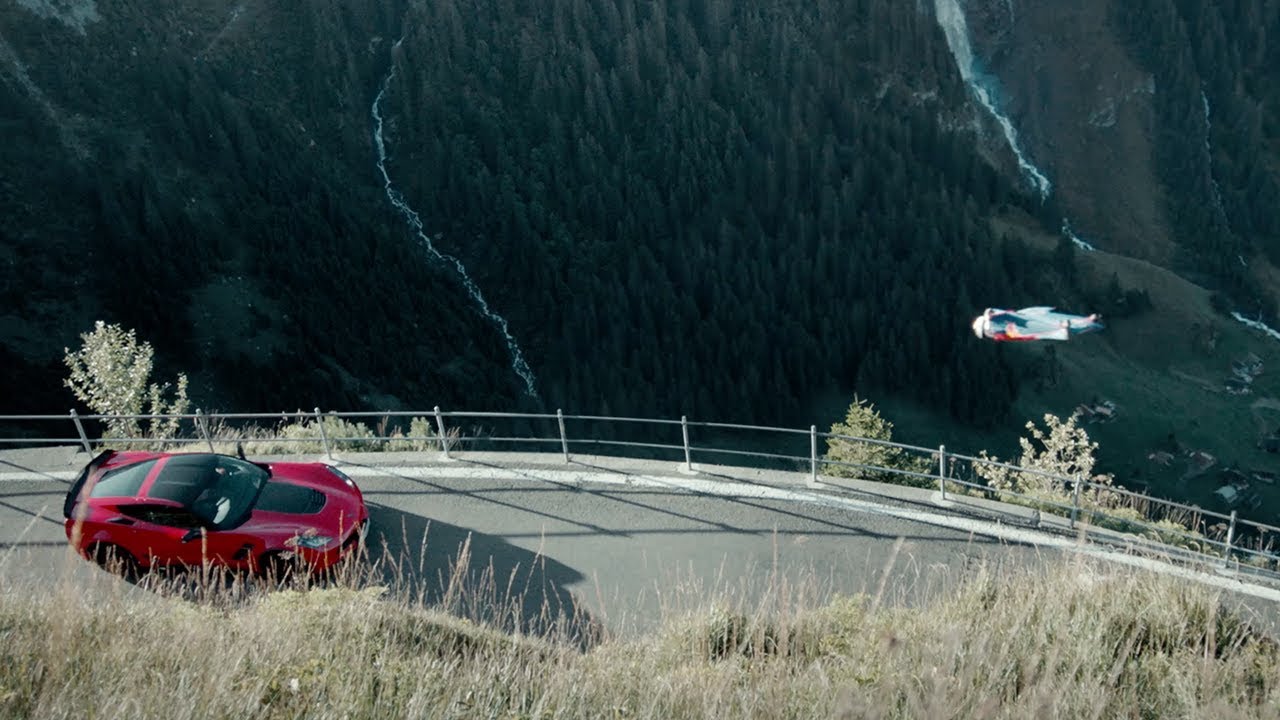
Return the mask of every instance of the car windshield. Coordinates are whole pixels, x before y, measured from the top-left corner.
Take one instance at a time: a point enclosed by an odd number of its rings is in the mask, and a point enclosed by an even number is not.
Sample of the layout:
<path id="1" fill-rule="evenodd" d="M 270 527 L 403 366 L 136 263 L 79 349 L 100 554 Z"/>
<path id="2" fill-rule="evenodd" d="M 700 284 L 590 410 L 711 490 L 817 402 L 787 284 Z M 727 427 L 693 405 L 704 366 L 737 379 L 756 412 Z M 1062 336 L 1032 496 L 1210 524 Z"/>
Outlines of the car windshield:
<path id="1" fill-rule="evenodd" d="M 244 521 L 269 477 L 269 473 L 261 467 L 232 457 L 208 454 L 170 456 L 148 492 L 150 497 L 175 501 L 191 511 L 210 529 L 219 530 L 235 527 Z"/>

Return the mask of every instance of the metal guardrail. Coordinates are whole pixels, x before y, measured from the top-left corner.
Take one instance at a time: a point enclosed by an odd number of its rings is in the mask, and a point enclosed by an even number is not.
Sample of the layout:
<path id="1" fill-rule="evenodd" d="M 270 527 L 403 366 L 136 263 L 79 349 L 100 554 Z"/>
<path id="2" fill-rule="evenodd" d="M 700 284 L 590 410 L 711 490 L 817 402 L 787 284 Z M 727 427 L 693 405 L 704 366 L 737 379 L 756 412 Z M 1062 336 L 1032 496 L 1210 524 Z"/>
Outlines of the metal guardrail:
<path id="1" fill-rule="evenodd" d="M 0 424 L 57 423 L 75 432 L 75 437 L 0 437 L 0 446 L 79 444 L 89 455 L 105 444 L 177 446 L 202 444 L 216 453 L 218 444 L 267 443 L 296 447 L 316 443 L 331 460 L 336 449 L 436 448 L 446 458 L 456 447 L 516 445 L 543 450 L 556 445 L 567 463 L 572 459 L 570 448 L 623 449 L 625 454 L 660 451 L 681 455 L 684 469 L 693 471 L 695 453 L 701 461 L 714 456 L 785 464 L 808 471 L 810 485 L 823 486 L 822 475 L 861 475 L 865 478 L 937 488 L 943 503 L 970 495 L 1034 508 L 1066 519 L 1065 529 L 1114 542 L 1119 540 L 1170 555 L 1197 557 L 1280 578 L 1280 553 L 1273 549 L 1273 538 L 1280 538 L 1280 527 L 1241 519 L 1235 511 L 1224 514 L 1070 476 L 1065 476 L 947 451 L 944 445 L 932 448 L 817 431 L 816 425 L 803 429 L 666 419 L 536 413 L 443 411 L 437 406 L 430 411 L 340 412 L 303 411 L 274 413 L 205 413 L 199 409 L 189 414 L 82 415 L 71 409 L 68 415 L 0 415 Z M 898 467 L 833 460 L 819 453 L 819 439 L 889 449 L 915 461 L 901 462 Z M 1027 494 L 995 489 L 973 479 L 983 465 L 1044 479 L 1061 494 Z M 729 433 L 755 433 L 774 438 L 768 442 L 807 440 L 807 455 L 757 450 L 762 443 L 697 445 L 691 441 L 691 429 L 714 436 Z M 621 439 L 600 429 L 615 425 L 636 426 L 653 437 L 679 434 L 680 443 Z M 525 434 L 497 435 L 473 424 L 467 433 L 466 421 L 515 422 Z M 397 429 L 400 423 L 416 421 L 429 423 L 431 434 L 411 436 Z M 178 428 L 167 436 L 147 435 L 140 421 Z M 596 426 L 596 434 L 570 435 L 569 425 Z M 346 422 L 376 420 L 375 428 Z M 360 427 L 360 435 L 334 435 Z M 532 435 L 538 427 L 548 432 Z M 293 427 L 286 437 L 280 430 Z M 396 432 L 386 429 L 396 422 Z"/>

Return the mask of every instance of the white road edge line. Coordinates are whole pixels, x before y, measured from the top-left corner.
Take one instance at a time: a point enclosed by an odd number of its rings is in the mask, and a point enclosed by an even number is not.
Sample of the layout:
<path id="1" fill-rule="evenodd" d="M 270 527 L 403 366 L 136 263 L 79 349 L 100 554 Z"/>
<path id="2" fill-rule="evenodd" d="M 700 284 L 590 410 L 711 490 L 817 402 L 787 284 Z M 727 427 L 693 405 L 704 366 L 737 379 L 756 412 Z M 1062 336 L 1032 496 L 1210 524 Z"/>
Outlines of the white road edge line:
<path id="1" fill-rule="evenodd" d="M 73 481 L 80 471 L 49 471 L 45 472 L 27 471 L 9 471 L 0 473 L 0 483 L 13 482 L 50 481 L 60 480 Z"/>

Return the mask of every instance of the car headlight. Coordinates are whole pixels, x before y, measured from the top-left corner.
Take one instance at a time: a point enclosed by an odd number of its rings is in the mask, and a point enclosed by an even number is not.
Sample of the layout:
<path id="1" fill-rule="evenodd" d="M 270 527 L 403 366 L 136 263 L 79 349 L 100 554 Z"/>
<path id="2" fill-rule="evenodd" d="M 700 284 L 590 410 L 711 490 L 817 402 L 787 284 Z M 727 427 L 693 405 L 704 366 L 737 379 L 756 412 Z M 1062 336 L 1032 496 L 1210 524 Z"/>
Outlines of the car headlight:
<path id="1" fill-rule="evenodd" d="M 329 536 L 317 535 L 312 534 L 310 535 L 299 535 L 286 544 L 290 544 L 301 547 L 317 550 L 323 549 L 333 541 L 333 538 Z"/>
<path id="2" fill-rule="evenodd" d="M 330 472 L 342 479 L 342 482 L 347 483 L 347 488 L 356 489 L 356 480 L 351 479 L 347 473 L 343 473 L 343 471 L 333 467 L 333 465 L 325 464 L 325 468 L 328 468 Z"/>

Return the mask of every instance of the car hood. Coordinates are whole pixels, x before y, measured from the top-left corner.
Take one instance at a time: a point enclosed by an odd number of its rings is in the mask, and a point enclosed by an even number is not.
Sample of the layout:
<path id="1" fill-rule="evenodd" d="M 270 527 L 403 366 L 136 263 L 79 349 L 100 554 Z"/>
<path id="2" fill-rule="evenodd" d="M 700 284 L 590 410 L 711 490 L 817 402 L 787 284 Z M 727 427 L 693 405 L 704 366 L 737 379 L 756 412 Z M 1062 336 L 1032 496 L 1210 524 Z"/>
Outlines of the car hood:
<path id="1" fill-rule="evenodd" d="M 247 521 L 238 529 L 250 531 L 273 531 L 295 533 L 313 530 L 321 534 L 337 537 L 346 535 L 357 524 L 365 519 L 366 513 L 359 491 L 352 488 L 322 465 L 294 467 L 272 467 L 273 476 L 263 488 Z"/>
<path id="2" fill-rule="evenodd" d="M 255 504 L 255 509 L 263 512 L 302 515 L 313 515 L 319 513 L 328 502 L 329 498 L 321 491 L 309 486 L 281 481 L 269 481 L 263 488 Z"/>

